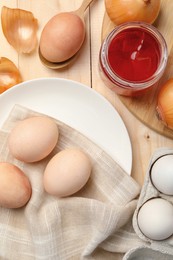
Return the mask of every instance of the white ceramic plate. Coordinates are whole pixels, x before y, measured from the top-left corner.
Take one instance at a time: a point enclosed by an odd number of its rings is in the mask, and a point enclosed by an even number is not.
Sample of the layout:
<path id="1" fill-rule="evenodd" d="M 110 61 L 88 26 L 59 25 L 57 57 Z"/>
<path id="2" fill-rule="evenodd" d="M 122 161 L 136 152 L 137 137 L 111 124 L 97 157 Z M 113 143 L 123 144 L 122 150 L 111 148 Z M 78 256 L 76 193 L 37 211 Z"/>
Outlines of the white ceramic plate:
<path id="1" fill-rule="evenodd" d="M 0 95 L 0 128 L 15 104 L 19 104 L 38 112 L 43 113 L 58 119 L 79 131 L 102 148 L 114 159 L 120 164 L 129 175 L 131 174 L 132 160 L 132 151 L 129 136 L 126 128 L 121 118 L 115 109 L 105 98 L 89 87 L 74 81 L 56 78 L 43 78 L 26 81 L 13 87 Z"/>

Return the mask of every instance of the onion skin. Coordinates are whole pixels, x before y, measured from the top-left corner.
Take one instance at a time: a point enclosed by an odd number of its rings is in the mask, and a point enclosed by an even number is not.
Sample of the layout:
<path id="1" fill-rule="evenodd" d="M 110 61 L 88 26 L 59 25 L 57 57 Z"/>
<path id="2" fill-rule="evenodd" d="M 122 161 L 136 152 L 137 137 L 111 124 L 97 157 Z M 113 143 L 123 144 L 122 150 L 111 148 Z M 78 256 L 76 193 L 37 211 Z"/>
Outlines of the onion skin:
<path id="1" fill-rule="evenodd" d="M 22 82 L 22 78 L 21 74 L 19 70 L 12 61 L 5 57 L 0 57 L 0 94 L 2 93 L 13 86 L 17 84 Z"/>
<path id="2" fill-rule="evenodd" d="M 113 23 L 117 25 L 121 24 L 125 22 L 138 21 L 140 21 L 152 24 L 155 21 L 159 14 L 160 10 L 161 1 L 159 0 L 105 0 L 105 5 L 106 11 L 110 19 Z"/>
<path id="3" fill-rule="evenodd" d="M 173 78 L 171 78 L 164 84 L 159 92 L 157 99 L 157 102 L 156 111 L 158 119 L 169 128 L 172 129 L 173 129 Z"/>
<path id="4" fill-rule="evenodd" d="M 17 8 L 9 8 L 3 5 L 1 13 L 1 17 L 2 31 L 8 42 L 18 53 L 26 53 L 28 54 L 32 52 L 36 49 L 38 41 L 37 40 L 38 20 L 33 16 L 32 12 L 31 12 Z"/>

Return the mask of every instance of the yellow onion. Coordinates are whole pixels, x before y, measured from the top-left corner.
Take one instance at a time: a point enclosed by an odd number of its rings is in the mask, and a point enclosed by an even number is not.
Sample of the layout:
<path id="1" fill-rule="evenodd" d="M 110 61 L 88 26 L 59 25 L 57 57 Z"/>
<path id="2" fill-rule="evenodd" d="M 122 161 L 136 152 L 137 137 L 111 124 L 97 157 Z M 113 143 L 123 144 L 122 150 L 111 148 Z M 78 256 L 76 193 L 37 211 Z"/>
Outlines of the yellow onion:
<path id="1" fill-rule="evenodd" d="M 22 78 L 20 73 L 18 69 L 12 61 L 4 57 L 1 57 L 0 60 L 0 93 L 1 93 L 15 85 L 21 82 L 22 82 Z"/>
<path id="2" fill-rule="evenodd" d="M 1 14 L 1 18 L 2 28 L 4 35 L 9 43 L 11 45 L 20 53 L 29 53 L 33 51 L 36 48 L 37 44 L 37 34 L 38 24 L 37 19 L 35 19 L 32 13 L 28 11 L 20 9 L 13 9 L 3 6 L 2 9 Z"/>
<path id="3" fill-rule="evenodd" d="M 125 22 L 135 21 L 139 21 L 146 22 L 152 24 L 156 19 L 159 13 L 160 9 L 161 1 L 159 0 L 105 0 L 105 5 L 106 11 L 111 21 L 117 25 L 121 24 Z"/>
<path id="4" fill-rule="evenodd" d="M 173 129 L 173 78 L 171 78 L 162 86 L 159 92 L 157 99 L 157 104 L 156 108 L 158 119 L 162 121 L 168 128 Z"/>

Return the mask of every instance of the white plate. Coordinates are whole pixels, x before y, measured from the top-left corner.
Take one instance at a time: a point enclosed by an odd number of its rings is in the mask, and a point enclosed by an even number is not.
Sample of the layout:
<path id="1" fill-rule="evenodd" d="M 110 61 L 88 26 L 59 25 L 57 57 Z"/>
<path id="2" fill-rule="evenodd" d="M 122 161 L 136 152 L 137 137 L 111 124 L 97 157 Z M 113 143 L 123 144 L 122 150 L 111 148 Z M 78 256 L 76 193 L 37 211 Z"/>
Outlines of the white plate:
<path id="1" fill-rule="evenodd" d="M 26 81 L 13 87 L 0 95 L 0 128 L 15 104 L 19 104 L 38 112 L 43 113 L 58 119 L 79 131 L 89 138 L 102 148 L 114 159 L 120 164 L 129 175 L 131 174 L 132 160 L 132 151 L 129 136 L 126 128 L 121 118 L 115 109 L 105 98 L 89 87 L 74 81 L 56 78 L 43 78 Z"/>

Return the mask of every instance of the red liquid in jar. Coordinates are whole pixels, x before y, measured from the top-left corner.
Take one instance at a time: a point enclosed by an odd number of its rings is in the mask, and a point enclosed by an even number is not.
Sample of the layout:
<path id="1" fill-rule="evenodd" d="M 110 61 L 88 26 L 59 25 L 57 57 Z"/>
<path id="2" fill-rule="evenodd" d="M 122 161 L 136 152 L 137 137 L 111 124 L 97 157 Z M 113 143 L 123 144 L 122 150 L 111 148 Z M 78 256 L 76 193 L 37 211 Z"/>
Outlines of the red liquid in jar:
<path id="1" fill-rule="evenodd" d="M 108 58 L 110 66 L 114 73 L 120 77 L 125 80 L 134 81 L 145 81 L 154 74 L 158 67 L 160 60 L 160 51 L 158 43 L 156 39 L 148 32 L 144 30 L 136 28 L 131 28 L 123 31 L 116 35 L 112 40 L 109 47 L 108 52 Z"/>

